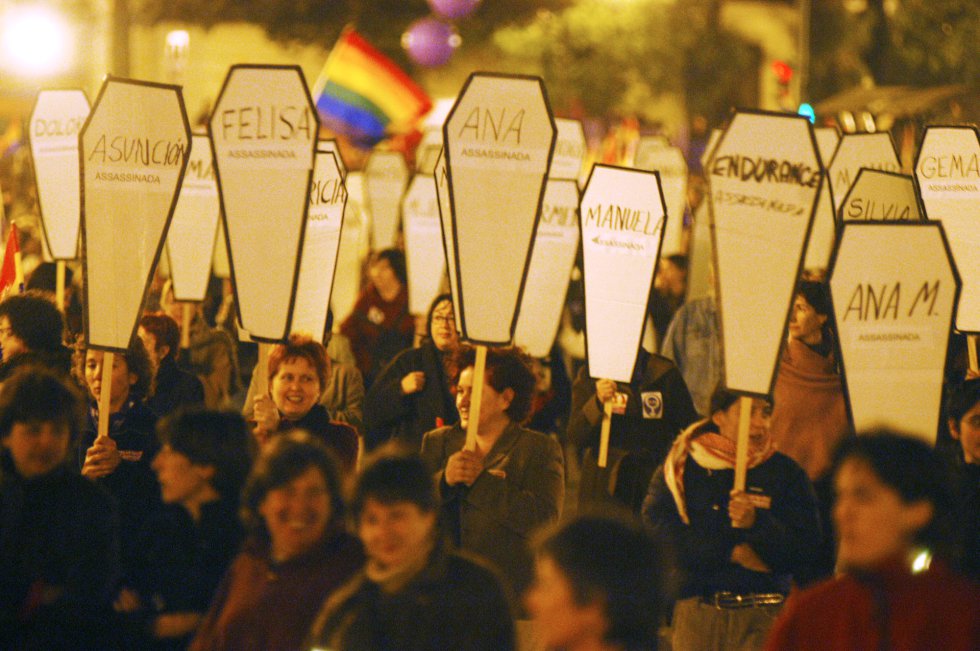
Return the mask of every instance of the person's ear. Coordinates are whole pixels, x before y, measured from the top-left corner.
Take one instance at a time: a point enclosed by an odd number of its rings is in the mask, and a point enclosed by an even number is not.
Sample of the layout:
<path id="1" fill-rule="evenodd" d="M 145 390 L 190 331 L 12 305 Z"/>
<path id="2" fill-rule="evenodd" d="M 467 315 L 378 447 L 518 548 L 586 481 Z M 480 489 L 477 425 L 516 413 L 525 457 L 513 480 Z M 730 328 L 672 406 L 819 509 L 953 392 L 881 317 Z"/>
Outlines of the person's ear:
<path id="1" fill-rule="evenodd" d="M 902 521 L 908 531 L 915 532 L 919 531 L 925 528 L 933 518 L 934 514 L 934 508 L 931 502 L 924 500 L 920 500 L 906 504 L 902 517 Z"/>
<path id="2" fill-rule="evenodd" d="M 950 436 L 955 440 L 960 440 L 960 435 L 958 423 L 954 418 L 948 418 L 948 425 Z"/>
<path id="3" fill-rule="evenodd" d="M 138 381 L 138 376 L 136 373 L 130 372 L 128 375 L 128 381 L 130 386 L 134 386 Z"/>
<path id="4" fill-rule="evenodd" d="M 819 312 L 816 316 L 819 323 L 821 327 L 825 325 L 829 317 L 828 318 L 828 315 L 819 314 Z"/>
<path id="5" fill-rule="evenodd" d="M 508 387 L 500 394 L 505 403 L 504 410 L 508 409 L 512 403 L 515 397 L 515 392 L 513 388 Z"/>
<path id="6" fill-rule="evenodd" d="M 167 345 L 162 345 L 157 347 L 157 351 L 159 359 L 163 359 L 167 357 L 171 351 L 170 347 Z"/>

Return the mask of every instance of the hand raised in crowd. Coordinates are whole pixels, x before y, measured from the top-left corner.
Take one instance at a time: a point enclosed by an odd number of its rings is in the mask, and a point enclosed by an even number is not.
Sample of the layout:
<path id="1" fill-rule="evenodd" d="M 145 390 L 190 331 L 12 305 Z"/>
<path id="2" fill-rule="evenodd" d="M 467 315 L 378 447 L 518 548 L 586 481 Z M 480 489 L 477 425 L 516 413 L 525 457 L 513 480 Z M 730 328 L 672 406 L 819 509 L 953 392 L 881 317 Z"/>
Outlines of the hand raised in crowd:
<path id="1" fill-rule="evenodd" d="M 121 456 L 113 439 L 107 436 L 98 436 L 92 446 L 88 448 L 81 472 L 83 476 L 94 479 L 109 475 L 116 469 L 121 461 Z"/>
<path id="2" fill-rule="evenodd" d="M 483 470 L 482 460 L 480 456 L 475 452 L 467 450 L 461 450 L 449 457 L 447 463 L 445 471 L 445 481 L 449 486 L 460 484 L 471 486 Z"/>
<path id="3" fill-rule="evenodd" d="M 603 404 L 613 399 L 617 391 L 617 384 L 614 380 L 606 379 L 601 379 L 596 382 L 596 396 L 598 401 Z"/>
<path id="4" fill-rule="evenodd" d="M 735 546 L 732 550 L 730 557 L 731 562 L 742 566 L 752 571 L 768 573 L 771 572 L 771 568 L 765 563 L 751 547 L 748 543 L 742 543 Z"/>
<path id="5" fill-rule="evenodd" d="M 754 525 L 756 516 L 754 504 L 750 500 L 748 495 L 743 491 L 731 490 L 728 508 L 728 512 L 734 528 L 746 529 L 750 528 Z"/>
<path id="6" fill-rule="evenodd" d="M 403 395 L 410 395 L 421 391 L 424 389 L 426 380 L 424 372 L 420 371 L 415 371 L 404 376 L 401 381 L 401 387 Z"/>
<path id="7" fill-rule="evenodd" d="M 264 443 L 268 435 L 278 430 L 280 422 L 280 416 L 277 408 L 270 396 L 266 395 L 257 398 L 254 403 L 253 412 L 253 417 L 255 421 L 255 426 L 253 433 L 258 440 L 260 445 Z"/>

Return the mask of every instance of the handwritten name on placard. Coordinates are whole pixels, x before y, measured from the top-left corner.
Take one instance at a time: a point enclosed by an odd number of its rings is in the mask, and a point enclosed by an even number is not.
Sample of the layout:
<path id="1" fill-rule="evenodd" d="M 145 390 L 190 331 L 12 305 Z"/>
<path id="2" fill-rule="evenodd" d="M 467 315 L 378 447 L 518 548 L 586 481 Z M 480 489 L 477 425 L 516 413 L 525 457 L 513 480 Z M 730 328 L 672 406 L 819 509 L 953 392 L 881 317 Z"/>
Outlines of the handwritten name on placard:
<path id="1" fill-rule="evenodd" d="M 922 217 L 912 177 L 908 176 L 864 168 L 860 170 L 857 178 L 844 199 L 840 216 L 842 220 L 879 221 L 919 221 Z"/>
<path id="2" fill-rule="evenodd" d="M 734 154 L 716 156 L 710 163 L 710 172 L 713 176 L 733 178 L 743 181 L 753 181 L 757 183 L 798 185 L 803 187 L 816 188 L 820 180 L 820 168 L 803 162 Z"/>
<path id="3" fill-rule="evenodd" d="M 548 175 L 552 179 L 573 180 L 577 181 L 581 173 L 582 165 L 586 151 L 586 142 L 582 124 L 577 120 L 556 118 L 555 122 L 557 130 L 557 134 L 551 166 Z"/>
<path id="4" fill-rule="evenodd" d="M 526 162 L 531 161 L 529 152 L 518 149 L 521 145 L 521 135 L 526 111 L 522 109 L 512 109 L 502 108 L 495 112 L 488 108 L 478 106 L 473 108 L 458 132 L 459 142 L 466 143 L 476 142 L 484 146 L 464 146 L 461 153 L 465 157 L 511 160 Z"/>
<path id="5" fill-rule="evenodd" d="M 663 214 L 658 215 L 648 209 L 618 204 L 605 204 L 599 203 L 588 207 L 584 215 L 583 226 L 597 228 L 612 231 L 628 231 L 650 236 L 658 234 L 663 225 Z"/>
<path id="6" fill-rule="evenodd" d="M 860 283 L 854 289 L 843 316 L 843 321 L 853 318 L 863 321 L 897 320 L 901 317 L 910 318 L 923 314 L 930 316 L 939 316 L 935 309 L 937 296 L 939 296 L 940 280 L 926 281 L 913 293 L 906 290 L 905 297 L 906 303 L 902 301 L 903 294 L 901 281 L 876 286 L 870 283 Z"/>
<path id="7" fill-rule="evenodd" d="M 35 138 L 44 138 L 77 136 L 81 129 L 87 117 L 87 112 L 76 117 L 71 117 L 63 119 L 37 119 L 32 123 L 31 136 Z"/>

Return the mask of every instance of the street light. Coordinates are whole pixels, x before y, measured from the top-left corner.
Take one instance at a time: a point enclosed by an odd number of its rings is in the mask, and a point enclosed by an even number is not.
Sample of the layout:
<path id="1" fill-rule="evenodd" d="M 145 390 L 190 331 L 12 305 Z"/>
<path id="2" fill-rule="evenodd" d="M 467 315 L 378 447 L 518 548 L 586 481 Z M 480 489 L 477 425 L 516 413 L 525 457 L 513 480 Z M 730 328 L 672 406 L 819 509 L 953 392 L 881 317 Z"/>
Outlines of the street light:
<path id="1" fill-rule="evenodd" d="M 45 77 L 66 71 L 70 63 L 68 55 L 71 44 L 71 31 L 61 15 L 47 8 L 38 6 L 16 6 L 6 10 L 3 15 L 0 36 L 0 50 L 4 66 L 8 71 L 24 77 Z"/>

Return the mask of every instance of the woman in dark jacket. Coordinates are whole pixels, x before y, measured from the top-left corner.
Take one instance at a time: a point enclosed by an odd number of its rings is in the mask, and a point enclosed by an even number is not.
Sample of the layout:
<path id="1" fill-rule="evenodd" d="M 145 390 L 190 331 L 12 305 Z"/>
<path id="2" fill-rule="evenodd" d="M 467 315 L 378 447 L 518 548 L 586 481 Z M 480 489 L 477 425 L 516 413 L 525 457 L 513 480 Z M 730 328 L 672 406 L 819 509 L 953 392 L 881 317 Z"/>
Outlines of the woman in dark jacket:
<path id="1" fill-rule="evenodd" d="M 494 573 L 476 562 L 447 550 L 437 531 L 438 502 L 429 471 L 417 455 L 380 457 L 361 473 L 353 502 L 354 517 L 368 558 L 365 568 L 327 599 L 314 624 L 305 648 L 353 651 L 379 651 L 391 649 L 410 651 L 457 649 L 472 651 L 507 651 L 515 649 L 514 628 L 510 606 Z"/>
<path id="2" fill-rule="evenodd" d="M 344 529 L 345 504 L 341 492 L 341 478 L 332 454 L 323 444 L 304 432 L 295 431 L 275 437 L 257 461 L 243 491 L 243 508 L 247 527 L 252 531 L 242 551 L 233 561 L 190 648 L 194 651 L 294 651 L 300 648 L 319 607 L 327 596 L 349 579 L 362 565 L 364 559 L 360 543 Z"/>
<path id="3" fill-rule="evenodd" d="M 455 374 L 454 357 L 459 347 L 459 338 L 456 329 L 452 298 L 448 293 L 435 297 L 428 314 L 427 335 L 420 347 L 403 351 L 381 372 L 365 396 L 364 411 L 367 449 L 371 449 L 390 439 L 395 439 L 413 451 L 419 451 L 424 433 L 436 428 L 454 423 L 458 420 L 454 394 Z"/>
<path id="4" fill-rule="evenodd" d="M 256 424 L 253 432 L 260 445 L 266 445 L 275 434 L 298 428 L 310 432 L 335 453 L 346 474 L 353 473 L 358 451 L 358 435 L 352 427 L 331 420 L 326 408 L 319 402 L 321 392 L 326 385 L 329 361 L 324 346 L 306 336 L 293 334 L 286 343 L 275 346 L 269 355 L 268 366 L 269 394 L 255 399 L 253 415 Z"/>

